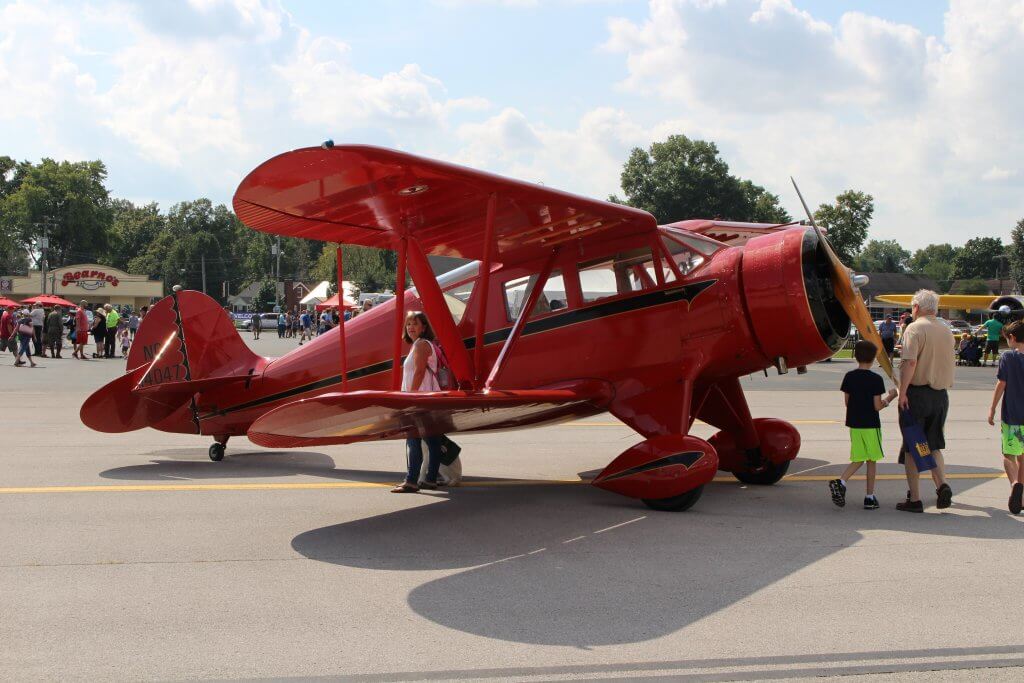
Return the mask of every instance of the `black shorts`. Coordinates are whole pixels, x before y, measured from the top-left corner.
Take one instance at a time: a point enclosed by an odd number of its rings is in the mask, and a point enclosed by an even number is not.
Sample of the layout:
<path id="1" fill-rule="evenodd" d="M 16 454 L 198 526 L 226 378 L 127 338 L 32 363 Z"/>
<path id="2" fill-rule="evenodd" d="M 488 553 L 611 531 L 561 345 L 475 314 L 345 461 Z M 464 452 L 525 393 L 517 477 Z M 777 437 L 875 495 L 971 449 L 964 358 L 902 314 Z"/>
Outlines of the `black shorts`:
<path id="1" fill-rule="evenodd" d="M 891 338 L 882 338 L 883 347 L 887 354 L 892 355 L 894 351 L 895 345 L 895 338 L 889 337 Z"/>
<path id="2" fill-rule="evenodd" d="M 924 430 L 930 450 L 940 450 L 945 448 L 944 433 L 944 425 L 947 418 L 949 405 L 948 391 L 944 390 L 937 390 L 927 386 L 918 386 L 912 385 L 906 390 L 911 413 Z"/>
<path id="3" fill-rule="evenodd" d="M 987 340 L 984 353 L 986 354 L 993 353 L 998 355 L 999 351 L 999 340 Z"/>

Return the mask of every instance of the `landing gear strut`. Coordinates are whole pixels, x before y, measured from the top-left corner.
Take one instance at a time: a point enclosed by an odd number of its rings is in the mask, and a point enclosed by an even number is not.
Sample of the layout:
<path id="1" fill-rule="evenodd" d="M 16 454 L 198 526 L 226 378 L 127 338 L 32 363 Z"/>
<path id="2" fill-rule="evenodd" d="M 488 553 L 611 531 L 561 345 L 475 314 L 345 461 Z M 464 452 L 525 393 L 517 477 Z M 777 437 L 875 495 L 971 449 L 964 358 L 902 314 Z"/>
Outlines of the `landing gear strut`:
<path id="1" fill-rule="evenodd" d="M 210 459 L 215 462 L 223 460 L 225 453 L 225 448 L 228 438 L 229 437 L 223 437 L 216 440 L 209 448 L 208 454 Z"/>

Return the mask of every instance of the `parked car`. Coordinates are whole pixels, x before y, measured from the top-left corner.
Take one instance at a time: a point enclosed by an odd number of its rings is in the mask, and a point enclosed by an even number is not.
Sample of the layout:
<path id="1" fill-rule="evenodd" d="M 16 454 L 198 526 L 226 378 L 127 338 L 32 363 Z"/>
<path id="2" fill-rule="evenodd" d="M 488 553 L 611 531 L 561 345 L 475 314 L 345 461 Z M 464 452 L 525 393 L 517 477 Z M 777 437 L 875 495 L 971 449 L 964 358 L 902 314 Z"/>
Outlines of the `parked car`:
<path id="1" fill-rule="evenodd" d="M 264 313 L 259 314 L 262 322 L 262 329 L 277 328 L 277 324 L 278 314 L 274 313 Z M 242 328 L 246 330 L 252 330 L 252 318 L 245 320 L 242 324 Z"/>

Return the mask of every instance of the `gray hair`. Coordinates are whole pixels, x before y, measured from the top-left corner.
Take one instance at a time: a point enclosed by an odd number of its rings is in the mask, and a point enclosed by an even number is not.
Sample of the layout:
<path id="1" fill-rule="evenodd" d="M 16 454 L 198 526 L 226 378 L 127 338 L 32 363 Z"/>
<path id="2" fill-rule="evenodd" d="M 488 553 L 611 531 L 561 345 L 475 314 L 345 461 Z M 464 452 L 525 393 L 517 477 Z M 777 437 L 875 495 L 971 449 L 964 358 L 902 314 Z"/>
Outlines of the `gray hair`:
<path id="1" fill-rule="evenodd" d="M 939 296 L 932 290 L 923 289 L 916 292 L 912 299 L 911 304 L 919 307 L 920 314 L 937 314 L 939 305 Z"/>

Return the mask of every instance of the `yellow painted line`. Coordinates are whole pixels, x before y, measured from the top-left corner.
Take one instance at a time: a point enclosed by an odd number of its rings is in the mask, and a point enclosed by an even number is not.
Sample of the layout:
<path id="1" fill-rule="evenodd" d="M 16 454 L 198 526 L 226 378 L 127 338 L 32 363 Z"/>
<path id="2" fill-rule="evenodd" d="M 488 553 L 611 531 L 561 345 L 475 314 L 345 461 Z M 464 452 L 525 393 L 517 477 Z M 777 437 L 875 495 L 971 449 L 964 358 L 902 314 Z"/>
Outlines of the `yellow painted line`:
<path id="1" fill-rule="evenodd" d="M 278 482 L 274 483 L 186 484 L 91 485 L 69 486 L 0 487 L 0 494 L 108 493 L 127 492 L 227 491 L 299 490 L 356 489 L 391 488 L 395 483 L 371 482 L 315 482 L 293 483 Z M 483 480 L 462 482 L 459 487 L 550 486 L 589 484 L 591 480 L 535 480 L 510 480 Z M 997 479 L 1006 476 L 1000 472 L 985 473 L 956 473 L 947 475 L 947 479 Z M 796 475 L 785 477 L 783 481 L 792 482 L 822 482 L 834 479 L 836 475 L 823 475 Z M 713 483 L 736 483 L 736 479 L 730 475 L 717 475 Z M 879 474 L 877 480 L 901 480 L 905 478 L 903 474 Z M 859 475 L 853 479 L 864 479 Z"/>
<path id="2" fill-rule="evenodd" d="M 565 423 L 559 426 L 578 427 L 628 427 L 625 423 L 608 421 L 606 422 L 573 422 Z M 789 420 L 790 424 L 802 424 L 806 425 L 819 424 L 843 424 L 838 420 Z M 707 426 L 707 424 L 698 420 L 695 424 Z"/>

